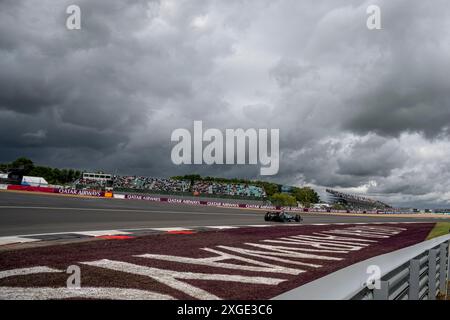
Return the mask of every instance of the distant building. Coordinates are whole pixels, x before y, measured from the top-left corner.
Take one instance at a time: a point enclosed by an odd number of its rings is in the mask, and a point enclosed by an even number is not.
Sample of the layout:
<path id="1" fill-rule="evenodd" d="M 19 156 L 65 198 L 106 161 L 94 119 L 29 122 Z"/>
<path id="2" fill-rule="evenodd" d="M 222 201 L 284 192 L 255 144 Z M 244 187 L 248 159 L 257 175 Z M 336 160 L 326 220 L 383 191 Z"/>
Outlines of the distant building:
<path id="1" fill-rule="evenodd" d="M 85 172 L 84 174 L 83 172 L 83 179 L 88 180 L 107 181 L 112 181 L 112 176 L 111 174 L 97 173 L 89 173 Z"/>
<path id="2" fill-rule="evenodd" d="M 42 177 L 27 176 L 23 176 L 22 179 L 21 185 L 28 186 L 48 186 L 48 182 Z"/>
<path id="3" fill-rule="evenodd" d="M 339 204 L 349 209 L 362 210 L 367 210 L 378 209 L 383 210 L 387 209 L 391 209 L 393 208 L 389 205 L 380 201 L 369 198 L 356 195 L 349 194 L 334 190 L 330 189 L 326 189 L 326 192 L 329 194 L 330 202 L 335 204 Z"/>

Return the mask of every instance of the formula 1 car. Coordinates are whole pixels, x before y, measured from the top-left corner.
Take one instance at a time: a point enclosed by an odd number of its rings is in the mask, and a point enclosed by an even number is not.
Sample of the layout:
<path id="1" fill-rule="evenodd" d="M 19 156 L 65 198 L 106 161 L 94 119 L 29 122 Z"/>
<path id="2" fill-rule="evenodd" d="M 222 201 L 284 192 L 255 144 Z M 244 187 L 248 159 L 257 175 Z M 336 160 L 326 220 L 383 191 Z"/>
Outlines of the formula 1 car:
<path id="1" fill-rule="evenodd" d="M 284 211 L 279 212 L 275 211 L 270 211 L 265 214 L 265 221 L 284 222 L 300 222 L 303 220 L 300 215 L 297 214 L 294 216 Z"/>

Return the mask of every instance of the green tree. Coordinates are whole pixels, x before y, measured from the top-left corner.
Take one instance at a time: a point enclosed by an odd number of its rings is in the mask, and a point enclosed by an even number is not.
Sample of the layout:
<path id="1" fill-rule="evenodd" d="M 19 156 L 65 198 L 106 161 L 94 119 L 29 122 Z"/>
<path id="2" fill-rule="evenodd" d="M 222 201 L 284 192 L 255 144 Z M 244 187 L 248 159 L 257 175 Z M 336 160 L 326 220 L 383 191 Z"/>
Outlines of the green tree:
<path id="1" fill-rule="evenodd" d="M 292 191 L 292 195 L 296 198 L 296 200 L 300 202 L 303 206 L 308 207 L 312 204 L 314 203 L 318 203 L 320 200 L 320 198 L 316 191 L 309 187 L 304 187 L 300 188 L 294 187 Z"/>
<path id="2" fill-rule="evenodd" d="M 11 163 L 11 167 L 14 168 L 22 169 L 24 170 L 24 174 L 27 175 L 34 169 L 34 165 L 33 161 L 25 157 L 21 157 L 15 160 Z"/>
<path id="3" fill-rule="evenodd" d="M 296 198 L 288 194 L 284 193 L 275 193 L 270 197 L 270 201 L 271 201 L 273 205 L 278 206 L 288 206 L 292 207 L 297 206 L 297 203 Z"/>
<path id="4" fill-rule="evenodd" d="M 337 203 L 336 203 L 332 205 L 332 209 L 337 210 L 344 210 L 346 209 L 344 205 Z"/>
<path id="5" fill-rule="evenodd" d="M 69 169 L 63 169 L 53 168 L 42 166 L 36 166 L 33 161 L 25 157 L 21 157 L 8 164 L 0 164 L 0 170 L 5 172 L 12 168 L 19 169 L 23 169 L 23 174 L 29 176 L 43 177 L 48 183 L 53 184 L 65 184 L 69 183 L 73 181 L 81 176 L 81 172 L 77 170 Z"/>

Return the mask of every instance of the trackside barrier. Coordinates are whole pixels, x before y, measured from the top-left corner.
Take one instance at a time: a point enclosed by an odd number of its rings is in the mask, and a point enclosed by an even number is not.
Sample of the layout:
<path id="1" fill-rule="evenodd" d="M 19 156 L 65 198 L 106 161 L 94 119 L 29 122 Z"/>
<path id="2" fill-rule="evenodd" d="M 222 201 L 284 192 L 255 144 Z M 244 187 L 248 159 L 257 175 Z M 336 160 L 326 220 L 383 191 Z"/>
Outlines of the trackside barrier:
<path id="1" fill-rule="evenodd" d="M 8 185 L 7 190 L 23 191 L 34 192 L 41 192 L 50 193 L 65 194 L 85 196 L 101 197 L 105 197 L 105 192 L 101 191 L 91 190 L 86 190 L 66 189 L 62 188 L 42 187 L 29 186 L 15 185 Z"/>
<path id="2" fill-rule="evenodd" d="M 56 188 L 44 187 L 26 186 L 18 185 L 8 185 L 7 190 L 25 191 L 34 192 L 39 192 L 54 193 Z"/>
<path id="3" fill-rule="evenodd" d="M 288 300 L 308 300 L 313 299 L 332 300 L 341 300 L 345 299 L 360 300 L 434 300 L 439 295 L 445 295 L 447 291 L 447 284 L 450 278 L 450 267 L 450 235 L 444 235 L 421 243 L 363 261 L 347 267 L 273 298 Z M 381 273 L 378 279 L 373 277 L 373 267 L 378 268 Z"/>
<path id="4" fill-rule="evenodd" d="M 66 189 L 58 188 L 60 189 L 55 189 L 55 193 L 61 194 L 78 195 L 82 196 L 101 197 L 105 197 L 105 192 L 101 191 L 91 190 L 82 190 L 70 189 Z M 111 196 L 109 197 L 112 197 L 112 193 Z"/>
<path id="5" fill-rule="evenodd" d="M 216 201 L 195 200 L 153 196 L 149 195 L 123 194 L 93 190 L 82 190 L 59 188 L 26 186 L 18 185 L 6 185 L 7 190 L 15 190 L 35 192 L 42 192 L 64 194 L 78 195 L 82 196 L 101 197 L 120 199 L 141 200 L 157 202 L 179 203 L 182 204 L 223 207 L 236 208 L 261 209 L 270 210 L 282 210 L 299 213 L 304 212 L 327 213 L 375 214 L 391 214 L 406 213 L 411 214 L 411 212 L 381 211 L 377 210 L 354 211 L 344 210 L 318 209 L 291 207 L 283 207 L 267 205 L 247 204 L 232 203 Z"/>
<path id="6" fill-rule="evenodd" d="M 301 208 L 295 207 L 284 207 L 267 205 L 247 204 L 232 203 L 216 201 L 197 200 L 174 198 L 153 196 L 151 195 L 123 194 L 114 193 L 114 198 L 126 199 L 133 200 L 141 200 L 155 202 L 163 202 L 184 204 L 197 205 L 210 206 L 221 207 L 240 208 L 255 209 L 278 210 L 283 210 L 293 212 L 310 212 L 337 213 L 354 213 L 365 214 L 363 213 L 372 214 L 384 214 L 389 212 L 383 212 L 375 210 L 357 211 L 322 209 Z"/>
<path id="7" fill-rule="evenodd" d="M 353 297 L 353 299 L 366 300 L 435 300 L 439 294 L 446 295 L 449 276 L 449 246 L 450 242 L 446 241 L 418 255 L 381 278 L 379 289 L 370 289 L 366 288 Z"/>

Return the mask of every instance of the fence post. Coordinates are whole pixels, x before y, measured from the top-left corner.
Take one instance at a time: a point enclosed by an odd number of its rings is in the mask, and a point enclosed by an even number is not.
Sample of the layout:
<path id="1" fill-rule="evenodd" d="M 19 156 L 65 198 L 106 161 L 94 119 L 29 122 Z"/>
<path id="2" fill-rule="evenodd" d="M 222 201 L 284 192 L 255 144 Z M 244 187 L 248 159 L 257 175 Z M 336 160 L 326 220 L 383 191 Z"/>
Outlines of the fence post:
<path id="1" fill-rule="evenodd" d="M 413 259 L 410 261 L 409 276 L 409 286 L 408 299 L 411 300 L 418 300 L 419 298 L 420 284 L 419 285 L 420 277 L 420 259 L 416 258 L 417 259 Z"/>
<path id="2" fill-rule="evenodd" d="M 448 247 L 447 254 L 448 258 L 447 263 L 447 281 L 449 281 L 450 279 L 450 239 L 448 242 Z"/>
<path id="3" fill-rule="evenodd" d="M 446 290 L 445 292 L 447 300 L 449 298 L 448 293 L 449 287 L 448 283 L 450 280 L 450 239 L 447 243 L 447 275 L 445 283 L 446 283 Z"/>
<path id="4" fill-rule="evenodd" d="M 374 300 L 388 300 L 389 296 L 389 285 L 388 281 L 382 281 L 384 280 L 380 281 L 380 289 L 375 289 L 373 290 L 373 294 Z"/>
<path id="5" fill-rule="evenodd" d="M 440 262 L 439 283 L 440 285 L 439 290 L 440 294 L 446 294 L 447 272 L 447 243 L 442 243 L 440 246 Z"/>
<path id="6" fill-rule="evenodd" d="M 428 299 L 431 300 L 435 300 L 436 298 L 436 259 L 437 257 L 436 250 L 432 249 L 428 251 Z"/>

